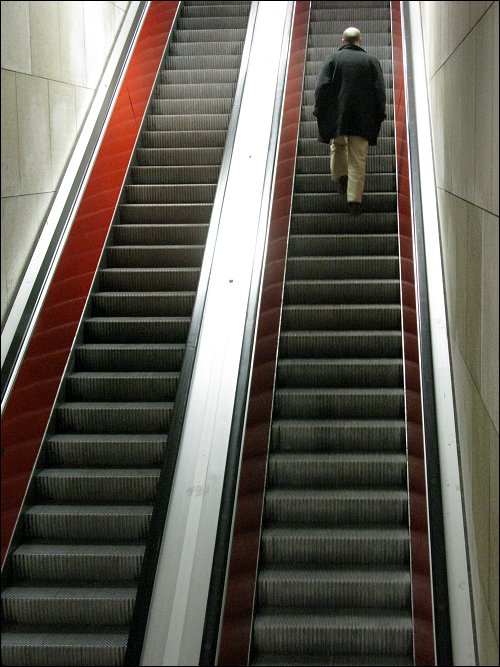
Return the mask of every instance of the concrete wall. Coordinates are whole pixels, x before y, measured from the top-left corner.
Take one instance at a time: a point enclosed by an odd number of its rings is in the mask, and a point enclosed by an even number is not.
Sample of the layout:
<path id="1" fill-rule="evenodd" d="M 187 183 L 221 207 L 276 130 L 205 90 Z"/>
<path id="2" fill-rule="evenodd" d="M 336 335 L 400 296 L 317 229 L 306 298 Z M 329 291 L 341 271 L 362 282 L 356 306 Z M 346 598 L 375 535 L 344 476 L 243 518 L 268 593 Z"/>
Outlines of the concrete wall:
<path id="1" fill-rule="evenodd" d="M 87 112 L 128 6 L 129 2 L 71 1 L 44 1 L 39 2 L 1 1 L 1 298 L 2 327 L 44 221 L 48 208 Z"/>
<path id="2" fill-rule="evenodd" d="M 498 20 L 499 2 L 420 2 L 433 138 L 447 305 L 451 338 L 452 366 L 472 560 L 475 574 L 474 598 L 481 665 L 498 665 L 498 571 L 499 474 L 498 451 L 499 444 L 498 323 L 499 319 L 498 118 Z"/>

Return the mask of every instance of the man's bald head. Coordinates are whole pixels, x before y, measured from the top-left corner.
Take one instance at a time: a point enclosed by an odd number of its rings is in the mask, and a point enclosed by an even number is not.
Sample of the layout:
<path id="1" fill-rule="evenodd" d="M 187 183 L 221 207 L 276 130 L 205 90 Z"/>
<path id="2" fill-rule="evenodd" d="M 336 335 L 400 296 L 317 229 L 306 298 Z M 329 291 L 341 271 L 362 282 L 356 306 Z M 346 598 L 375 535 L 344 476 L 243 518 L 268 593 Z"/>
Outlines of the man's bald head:
<path id="1" fill-rule="evenodd" d="M 354 27 L 349 27 L 344 31 L 342 39 L 343 43 L 351 45 L 358 44 L 361 42 L 361 35 L 360 30 Z"/>

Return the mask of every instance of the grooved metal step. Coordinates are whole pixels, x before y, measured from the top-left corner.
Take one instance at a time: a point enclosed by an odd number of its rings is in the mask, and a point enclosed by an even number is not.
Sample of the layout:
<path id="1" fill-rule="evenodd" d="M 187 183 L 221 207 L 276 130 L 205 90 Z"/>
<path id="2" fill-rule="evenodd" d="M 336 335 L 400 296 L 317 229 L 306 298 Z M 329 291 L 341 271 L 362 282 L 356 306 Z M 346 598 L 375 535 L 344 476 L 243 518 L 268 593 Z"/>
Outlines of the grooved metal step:
<path id="1" fill-rule="evenodd" d="M 304 305 L 284 306 L 282 312 L 282 326 L 284 331 L 289 330 L 333 330 L 337 331 L 346 329 L 369 330 L 396 329 L 400 323 L 400 305 L 383 304 L 357 305 L 316 305 Z"/>
<path id="2" fill-rule="evenodd" d="M 105 344 L 100 344 L 89 344 L 77 346 L 75 351 L 78 368 L 82 371 L 93 370 L 97 372 L 115 370 L 120 371 L 179 371 L 181 366 L 186 346 L 182 344 L 139 344 L 115 344 L 111 343 Z"/>
<path id="3" fill-rule="evenodd" d="M 93 541 L 102 542 L 111 541 L 115 542 L 130 541 L 141 542 L 146 539 L 152 512 L 152 505 L 95 505 L 91 503 L 84 505 L 72 505 L 59 504 L 36 504 L 27 509 L 24 522 L 26 533 L 29 538 L 56 541 Z"/>
<path id="4" fill-rule="evenodd" d="M 139 576 L 144 554 L 144 546 L 137 544 L 129 545 L 68 544 L 64 545 L 56 544 L 35 544 L 23 544 L 16 551 L 12 558 L 12 564 L 16 577 L 20 580 L 29 579 L 33 581 L 44 581 L 61 580 L 78 582 L 83 580 L 89 582 L 121 580 L 136 581 Z"/>
<path id="5" fill-rule="evenodd" d="M 394 486 L 406 482 L 406 458 L 404 454 L 371 454 L 365 453 L 357 454 L 293 453 L 273 453 L 269 455 L 268 470 L 269 484 L 273 486 L 324 488 L 337 488 L 353 486 L 362 487 Z"/>
<path id="6" fill-rule="evenodd" d="M 215 35 L 215 43 L 212 41 L 203 41 L 194 43 L 187 41 L 180 41 L 171 43 L 169 50 L 170 56 L 189 56 L 196 53 L 200 56 L 210 56 L 219 55 L 226 56 L 237 55 L 241 57 L 243 49 L 243 41 L 221 41 L 217 39 L 218 35 Z M 225 36 L 236 38 L 235 34 Z"/>
<path id="7" fill-rule="evenodd" d="M 316 213 L 292 213 L 290 229 L 291 235 L 296 234 L 307 234 L 312 233 L 325 234 L 336 233 L 343 234 L 355 231 L 362 234 L 369 232 L 376 234 L 380 233 L 385 234 L 397 231 L 397 217 L 395 212 L 386 212 L 374 213 L 367 211 L 356 220 L 346 212 L 328 213 L 324 212 Z"/>
<path id="8" fill-rule="evenodd" d="M 237 39 L 236 43 L 241 47 L 245 37 L 245 29 L 236 29 L 222 27 L 220 30 L 216 28 L 212 29 L 197 30 L 179 29 L 176 32 L 176 37 L 177 43 L 171 46 L 180 46 L 184 44 L 192 47 L 193 43 L 208 43 L 212 50 L 214 42 L 227 42 L 234 44 Z"/>
<path id="9" fill-rule="evenodd" d="M 377 490 L 359 489 L 337 489 L 332 490 L 314 489 L 293 489 L 280 487 L 267 489 L 265 500 L 265 518 L 267 522 L 322 525 L 387 524 L 404 525 L 407 519 L 407 491 L 398 488 Z"/>
<path id="10" fill-rule="evenodd" d="M 140 291 L 145 290 L 158 291 L 183 290 L 190 291 L 196 289 L 198 282 L 200 271 L 198 267 L 187 268 L 183 267 L 169 268 L 126 268 L 106 268 L 101 271 L 100 278 L 100 286 L 103 290 L 112 291 Z"/>
<path id="11" fill-rule="evenodd" d="M 369 526 L 343 527 L 335 526 L 323 527 L 319 526 L 281 525 L 271 524 L 263 528 L 262 537 L 263 561 L 267 563 L 273 563 L 313 565 L 320 564 L 328 567 L 360 565 L 393 566 L 409 562 L 409 550 L 408 529 L 400 526 Z"/>
<path id="12" fill-rule="evenodd" d="M 389 417 L 400 418 L 404 415 L 404 393 L 402 389 L 361 389 L 357 388 L 339 389 L 324 388 L 316 389 L 277 389 L 275 393 L 275 413 L 277 418 L 302 418 L 306 416 L 310 418 L 356 418 L 381 419 Z"/>
<path id="13" fill-rule="evenodd" d="M 394 255 L 398 253 L 398 236 L 394 234 L 378 235 L 374 238 L 374 234 L 352 234 L 295 234 L 290 238 L 289 247 L 289 256 L 323 256 L 331 254 L 336 257 L 342 255 L 361 255 L 365 256 Z"/>
<path id="14" fill-rule="evenodd" d="M 375 278 L 384 279 L 396 279 L 399 275 L 399 258 L 395 256 L 371 256 L 367 257 L 355 256 L 337 256 L 333 258 L 328 256 L 303 257 L 291 256 L 287 263 L 288 276 L 292 279 L 353 279 L 357 277 L 361 279 Z"/>
<path id="15" fill-rule="evenodd" d="M 107 433 L 112 434 L 167 433 L 169 427 L 173 409 L 173 403 L 169 402 L 144 403 L 134 402 L 111 403 L 107 402 L 63 403 L 57 408 L 57 421 L 58 429 L 63 433 Z"/>
<path id="16" fill-rule="evenodd" d="M 74 373 L 67 376 L 66 395 L 69 401 L 147 401 L 174 400 L 180 373 L 164 372 L 101 372 L 93 371 Z"/>
<path id="17" fill-rule="evenodd" d="M 121 502 L 129 503 L 133 502 L 142 503 L 153 500 L 159 477 L 159 469 L 99 469 L 95 468 L 87 469 L 50 468 L 42 470 L 36 475 L 35 480 L 38 497 L 44 500 L 65 503 L 72 502 L 76 503 L 91 502 L 98 498 L 104 503 Z"/>
<path id="18" fill-rule="evenodd" d="M 120 209 L 120 219 L 122 223 L 137 224 L 145 223 L 148 224 L 159 224 L 167 221 L 173 224 L 197 223 L 206 224 L 210 223 L 210 217 L 212 209 L 212 203 L 199 203 L 185 202 L 181 204 L 163 203 L 133 204 L 123 204 Z"/>
<path id="19" fill-rule="evenodd" d="M 410 603 L 410 575 L 406 568 L 381 569 L 377 570 L 370 568 L 344 569 L 286 569 L 275 566 L 269 566 L 262 569 L 259 576 L 258 587 L 259 603 L 266 607 L 311 608 L 317 609 L 356 608 L 403 608 Z"/>
<path id="20" fill-rule="evenodd" d="M 163 185 L 130 185 L 126 187 L 127 202 L 131 204 L 146 204 L 155 203 L 164 204 L 181 202 L 182 203 L 205 203 L 212 202 L 215 194 L 216 184 Z M 154 142 L 160 144 L 172 140 L 171 133 L 168 133 L 168 137 L 161 137 L 162 133 L 155 133 Z M 210 138 L 206 141 L 216 141 L 216 138 Z M 196 137 L 189 139 L 194 142 Z"/>
<path id="21" fill-rule="evenodd" d="M 195 292 L 152 292 L 123 292 L 119 293 L 113 292 L 102 292 L 95 294 L 92 300 L 92 311 L 95 316 L 110 317 L 124 315 L 151 316 L 160 316 L 168 312 L 176 312 L 181 316 L 190 316 L 193 308 L 195 297 Z"/>
<path id="22" fill-rule="evenodd" d="M 330 666 L 345 667 L 372 667 L 377 664 L 380 667 L 405 667 L 413 665 L 413 658 L 407 655 L 403 656 L 387 656 L 359 654 L 329 656 L 319 655 L 296 656 L 268 654 L 269 655 L 259 655 L 252 660 L 252 665 L 258 666 L 289 667 L 299 666 L 314 667 Z"/>
<path id="23" fill-rule="evenodd" d="M 115 227 L 114 232 L 114 242 L 118 245 L 135 245 L 151 243 L 155 245 L 175 245 L 173 244 L 186 245 L 191 244 L 196 245 L 200 245 L 205 243 L 208 230 L 208 224 L 192 224 L 188 225 L 184 224 L 144 224 L 120 224 Z"/>
<path id="24" fill-rule="evenodd" d="M 274 419 L 271 432 L 272 442 L 272 450 L 276 452 L 283 451 L 352 452 L 368 451 L 373 452 L 405 452 L 405 420 L 394 420 L 340 419 L 330 420 L 308 419 Z"/>
<path id="25" fill-rule="evenodd" d="M 280 387 L 286 388 L 325 387 L 403 387 L 403 365 L 401 359 L 283 359 L 278 363 L 277 376 L 277 381 Z"/>
<path id="26" fill-rule="evenodd" d="M 340 197 L 335 197 L 331 194 L 319 193 L 300 193 L 295 196 L 293 208 L 294 213 L 303 213 L 330 212 L 334 213 L 346 211 L 346 202 Z M 397 197 L 396 193 L 368 193 L 363 196 L 363 207 L 374 212 L 396 210 Z"/>
<path id="27" fill-rule="evenodd" d="M 2 656 L 4 664 L 56 666 L 75 665 L 87 665 L 100 666 L 119 665 L 123 664 L 128 637 L 128 627 L 100 627 L 96 626 L 89 628 L 87 632 L 56 632 L 53 627 L 29 627 L 23 630 L 8 626 L 2 634 Z"/>
<path id="28" fill-rule="evenodd" d="M 288 280 L 285 287 L 284 301 L 287 305 L 294 304 L 377 304 L 397 303 L 399 299 L 400 287 L 399 281 L 394 279 L 380 280 L 375 279 L 355 280 Z"/>
<path id="29" fill-rule="evenodd" d="M 239 72 L 237 68 L 231 69 L 226 68 L 222 69 L 208 68 L 203 70 L 190 70 L 186 72 L 185 70 L 164 70 L 160 72 L 159 83 L 166 84 L 185 85 L 187 80 L 190 84 L 199 83 L 213 83 L 217 84 L 222 83 L 236 83 Z M 193 122 L 193 127 L 196 127 L 197 123 Z M 193 121 L 199 121 L 201 119 L 193 119 Z M 216 19 L 217 22 L 222 19 Z M 247 20 L 243 16 L 243 20 Z"/>
<path id="30" fill-rule="evenodd" d="M 72 626 L 109 625 L 121 626 L 130 623 L 136 592 L 136 586 L 115 586 L 106 588 L 100 585 L 91 587 L 76 586 L 72 587 L 51 587 L 47 586 L 33 587 L 9 587 L 2 592 L 3 617 L 6 623 L 39 623 L 41 618 L 45 624 Z"/>
<path id="31" fill-rule="evenodd" d="M 402 611 L 399 612 L 377 609 L 375 614 L 372 610 L 352 610 L 348 613 L 343 610 L 339 613 L 325 612 L 304 612 L 290 613 L 283 616 L 280 609 L 259 614 L 254 621 L 254 638 L 256 650 L 260 653 L 269 653 L 290 652 L 310 654 L 365 654 L 370 652 L 376 655 L 411 655 L 412 635 L 411 613 Z"/>
<path id="32" fill-rule="evenodd" d="M 166 341 L 173 343 L 184 343 L 187 336 L 190 321 L 190 317 L 128 317 L 100 318 L 96 317 L 88 319 L 85 323 L 85 331 L 88 343 L 98 341 L 103 343 L 122 342 L 129 342 L 134 343 L 145 342 L 160 343 Z"/>

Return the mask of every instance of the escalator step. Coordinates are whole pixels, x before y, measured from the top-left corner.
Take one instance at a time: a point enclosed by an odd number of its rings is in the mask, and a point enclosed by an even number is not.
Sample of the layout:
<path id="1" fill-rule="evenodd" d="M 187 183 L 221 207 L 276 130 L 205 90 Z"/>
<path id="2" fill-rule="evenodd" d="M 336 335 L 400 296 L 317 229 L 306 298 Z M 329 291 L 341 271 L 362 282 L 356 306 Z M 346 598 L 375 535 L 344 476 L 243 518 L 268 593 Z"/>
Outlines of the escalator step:
<path id="1" fill-rule="evenodd" d="M 404 454 L 365 454 L 285 453 L 273 453 L 269 455 L 268 472 L 268 483 L 271 488 L 283 486 L 289 488 L 339 488 L 353 486 L 358 488 L 395 486 L 404 484 L 406 480 L 406 458 Z"/>
<path id="2" fill-rule="evenodd" d="M 169 71 L 182 70 L 200 70 L 221 68 L 230 70 L 239 68 L 240 61 L 240 57 L 235 55 L 227 55 L 197 56 L 179 56 L 169 61 Z M 233 7 L 228 6 L 228 11 Z"/>
<path id="3" fill-rule="evenodd" d="M 131 173 L 133 184 L 138 185 L 145 184 L 149 185 L 158 184 L 162 185 L 167 184 L 213 184 L 217 182 L 219 171 L 219 165 L 207 165 L 205 166 L 184 167 L 178 166 L 164 166 L 150 167 L 140 166 L 131 168 Z M 156 120 L 155 124 L 160 125 L 160 120 L 166 118 L 168 119 L 172 117 L 159 116 L 154 117 L 149 117 Z M 213 116 L 209 115 L 208 118 L 213 119 Z"/>
<path id="4" fill-rule="evenodd" d="M 399 303 L 400 285 L 398 280 L 390 279 L 385 280 L 369 279 L 367 280 L 288 280 L 285 286 L 284 304 L 288 305 L 295 304 L 371 304 L 375 303 L 382 304 Z"/>
<path id="5" fill-rule="evenodd" d="M 64 580 L 70 582 L 84 581 L 88 582 L 123 581 L 129 582 L 138 580 L 144 554 L 144 545 L 136 544 L 130 545 L 68 544 L 64 545 L 54 544 L 35 544 L 23 545 L 17 549 L 12 559 L 12 566 L 18 580 L 28 579 L 32 581 L 41 581 Z"/>
<path id="6" fill-rule="evenodd" d="M 279 361 L 277 371 L 277 383 L 281 388 L 332 387 L 403 387 L 403 365 L 401 359 L 328 359 L 283 359 Z"/>
<path id="7" fill-rule="evenodd" d="M 375 419 L 400 418 L 404 416 L 404 393 L 402 389 L 340 389 L 323 388 L 319 389 L 277 389 L 275 393 L 275 413 L 277 418 L 360 418 Z"/>
<path id="8" fill-rule="evenodd" d="M 143 316 L 160 316 L 167 312 L 175 312 L 180 316 L 190 316 L 192 311 L 195 299 L 195 292 L 156 292 L 123 292 L 119 293 L 113 292 L 100 292 L 95 294 L 92 299 L 92 313 L 96 316 L 128 316 L 132 315 Z"/>
<path id="9" fill-rule="evenodd" d="M 222 68 L 209 68 L 202 70 L 197 70 L 191 69 L 187 70 L 171 69 L 161 70 L 158 81 L 161 84 L 185 85 L 188 84 L 209 84 L 213 83 L 220 84 L 225 84 L 229 83 L 234 84 L 237 82 L 239 70 L 236 68 L 232 69 Z M 193 123 L 193 127 L 196 127 L 196 123 Z M 200 119 L 193 119 L 194 122 Z"/>
<path id="10" fill-rule="evenodd" d="M 189 317 L 116 317 L 112 318 L 90 318 L 85 321 L 86 342 L 111 343 L 115 342 L 146 343 L 160 343 L 166 341 L 173 343 L 184 343 L 187 337 L 190 321 Z"/>
<path id="11" fill-rule="evenodd" d="M 79 371 L 148 371 L 179 371 L 181 366 L 186 346 L 182 344 L 111 344 L 88 344 L 76 346 L 76 365 Z"/>
<path id="12" fill-rule="evenodd" d="M 182 115 L 187 112 L 191 114 L 230 114 L 232 106 L 232 98 L 214 96 L 216 97 L 204 98 L 176 99 L 172 98 L 164 99 L 154 98 L 152 101 L 151 114 Z M 204 158 L 201 154 L 198 159 L 192 161 L 191 164 L 202 164 Z M 188 150 L 188 147 L 183 147 L 178 150 Z M 141 154 L 140 147 L 137 155 Z M 222 149 L 219 154 L 222 156 Z"/>
<path id="13" fill-rule="evenodd" d="M 357 234 L 353 233 L 344 235 L 340 234 L 295 234 L 290 237 L 289 246 L 289 256 L 306 256 L 347 255 L 359 255 L 363 256 L 378 255 L 389 255 L 393 256 L 398 253 L 398 236 L 394 234 L 381 234 L 377 235 L 369 234 Z"/>
<path id="14" fill-rule="evenodd" d="M 350 233 L 371 234 L 375 235 L 379 233 L 383 234 L 392 233 L 397 229 L 397 217 L 395 212 L 365 212 L 358 220 L 354 220 L 347 212 L 329 213 L 325 212 L 315 213 L 292 213 L 290 229 L 291 239 L 294 234 L 307 234 L 314 233 L 323 234 L 336 233 L 343 234 Z"/>
<path id="15" fill-rule="evenodd" d="M 327 608 L 331 610 L 339 609 L 360 608 L 366 609 L 403 608 L 410 602 L 410 576 L 408 570 L 403 568 L 378 570 L 369 568 L 345 569 L 331 569 L 327 567 L 322 569 L 302 568 L 285 569 L 277 566 L 265 566 L 259 574 L 258 587 L 259 603 L 264 607 L 282 608 L 285 614 L 291 609 L 309 608 L 314 609 Z"/>
<path id="16" fill-rule="evenodd" d="M 144 223 L 149 224 L 157 224 L 165 222 L 185 224 L 186 223 L 197 223 L 206 224 L 210 222 L 210 217 L 212 209 L 212 203 L 190 203 L 186 204 L 169 204 L 165 203 L 159 204 L 123 204 L 120 208 L 120 220 L 125 223 L 136 224 Z"/>
<path id="17" fill-rule="evenodd" d="M 326 490 L 308 489 L 271 488 L 266 491 L 265 502 L 265 521 L 284 523 L 295 525 L 310 524 L 318 526 L 345 525 L 352 526 L 353 524 L 368 525 L 376 524 L 381 525 L 387 524 L 404 525 L 407 519 L 407 491 L 398 488 L 377 490 L 361 489 L 330 489 Z"/>
<path id="18" fill-rule="evenodd" d="M 357 277 L 361 279 L 375 278 L 382 279 L 396 279 L 399 275 L 399 258 L 395 256 L 374 256 L 362 257 L 352 256 L 322 257 L 318 256 L 312 257 L 292 257 L 287 262 L 288 277 L 292 279 L 353 279 Z"/>
<path id="19" fill-rule="evenodd" d="M 189 204 L 194 203 L 207 203 L 212 202 L 215 194 L 216 184 L 208 183 L 210 184 L 192 184 L 180 185 L 176 184 L 130 185 L 126 186 L 127 203 L 132 204 L 154 204 L 185 203 Z M 168 138 L 174 133 L 167 133 L 159 132 L 154 134 L 156 139 L 161 135 Z M 207 132 L 206 137 L 211 137 Z"/>
<path id="20" fill-rule="evenodd" d="M 243 42 L 239 41 L 229 41 L 229 36 L 233 40 L 238 36 L 231 32 L 227 36 L 228 40 L 219 40 L 217 34 L 215 42 L 208 40 L 198 42 L 181 40 L 172 42 L 169 47 L 169 54 L 174 57 L 181 56 L 213 56 L 217 55 L 228 56 L 237 55 L 241 57 L 243 50 Z"/>
<path id="21" fill-rule="evenodd" d="M 379 609 L 375 611 L 357 610 L 341 611 L 336 614 L 329 612 L 302 612 L 283 614 L 279 609 L 272 612 L 268 611 L 257 616 L 254 625 L 255 648 L 258 653 L 265 653 L 338 654 L 406 655 L 411 654 L 412 636 L 411 613 L 403 611 L 398 612 Z"/>
<path id="22" fill-rule="evenodd" d="M 205 243 L 208 231 L 208 224 L 161 224 L 153 225 L 144 223 L 135 225 L 119 224 L 115 226 L 113 238 L 116 245 L 200 245 Z"/>
<path id="23" fill-rule="evenodd" d="M 248 13 L 248 7 L 246 3 L 240 3 L 236 2 L 228 3 L 212 3 L 207 1 L 198 4 L 185 2 L 183 8 L 183 16 L 195 17 L 226 16 L 224 17 L 247 15 Z"/>
<path id="24" fill-rule="evenodd" d="M 302 358 L 348 357 L 365 358 L 375 357 L 394 358 L 400 358 L 402 347 L 401 331 L 344 331 L 340 332 L 328 331 L 294 332 L 281 332 L 280 341 L 280 357 L 285 358 L 297 357 Z"/>
<path id="25" fill-rule="evenodd" d="M 164 372 L 99 372 L 93 371 L 73 373 L 67 376 L 66 397 L 68 401 L 150 401 L 173 400 L 176 392 L 180 373 Z"/>
<path id="26" fill-rule="evenodd" d="M 315 566 L 319 564 L 327 567 L 361 565 L 386 566 L 407 564 L 409 560 L 409 539 L 407 527 L 380 527 L 359 525 L 355 527 L 322 526 L 310 527 L 292 525 L 282 526 L 275 524 L 265 526 L 262 533 L 262 555 L 264 563 L 281 563 L 296 567 L 300 564 Z"/>
<path id="27" fill-rule="evenodd" d="M 159 477 L 159 469 L 121 469 L 105 468 L 101 469 L 93 468 L 86 469 L 82 468 L 71 469 L 67 468 L 51 468 L 40 471 L 36 476 L 36 489 L 40 500 L 67 503 L 97 502 L 109 503 L 116 502 L 139 503 L 150 502 L 154 497 Z"/>
<path id="28" fill-rule="evenodd" d="M 95 402 L 83 403 L 77 402 L 75 403 L 62 403 L 57 409 L 57 416 L 58 430 L 63 433 L 69 433 L 73 432 L 91 434 L 98 433 L 113 434 L 164 433 L 168 431 L 173 409 L 173 404 L 168 402 L 146 403 L 135 402 L 123 403 Z"/>
<path id="29" fill-rule="evenodd" d="M 346 204 L 343 198 L 332 196 L 332 193 L 301 193 L 294 196 L 294 213 L 309 213 L 342 212 L 346 211 Z M 392 193 L 376 192 L 372 193 L 368 192 L 363 196 L 363 209 L 373 212 L 384 212 L 396 210 L 396 205 L 397 197 L 396 193 Z"/>
<path id="30" fill-rule="evenodd" d="M 219 12 L 215 16 L 201 17 L 193 16 L 191 12 L 188 17 L 180 16 L 177 22 L 177 26 L 179 30 L 200 31 L 204 33 L 208 30 L 216 28 L 223 30 L 245 30 L 247 23 L 247 16 L 243 15 L 229 16 L 223 15 Z M 244 34 L 240 38 L 244 38 Z"/>
<path id="31" fill-rule="evenodd" d="M 282 331 L 295 330 L 321 330 L 325 331 L 332 330 L 390 330 L 396 329 L 400 324 L 400 305 L 382 304 L 358 305 L 304 305 L 284 306 L 282 310 Z"/>
<path id="32" fill-rule="evenodd" d="M 99 624 L 110 626 L 121 626 L 130 623 L 136 592 L 136 585 L 104 588 L 100 584 L 92 587 L 76 586 L 71 587 L 31 586 L 6 588 L 2 594 L 2 605 L 4 620 L 8 623 L 60 625 L 81 627 Z"/>
<path id="33" fill-rule="evenodd" d="M 2 655 L 4 664 L 56 666 L 75 665 L 100 666 L 119 665 L 123 664 L 128 637 L 128 628 L 93 627 L 87 632 L 57 632 L 52 628 L 43 627 L 39 631 L 33 630 L 20 631 L 16 628 L 6 629 L 2 634 Z"/>
<path id="34" fill-rule="evenodd" d="M 216 28 L 211 29 L 209 28 L 201 30 L 181 29 L 176 30 L 176 42 L 171 46 L 180 46 L 185 45 L 198 47 L 200 43 L 207 43 L 213 52 L 216 48 L 219 53 L 218 42 L 234 44 L 234 40 L 240 40 L 236 42 L 241 49 L 245 36 L 246 29 L 235 29 L 223 26 L 220 30 Z"/>
<path id="35" fill-rule="evenodd" d="M 124 268 L 104 268 L 100 274 L 100 287 L 107 291 L 141 291 L 145 290 L 154 291 L 191 291 L 196 289 L 201 269 L 194 267 L 186 268 L 182 267 L 170 268 Z"/>
<path id="36" fill-rule="evenodd" d="M 405 667 L 413 665 L 413 659 L 407 655 L 403 656 L 358 655 L 354 654 L 350 655 L 299 655 L 301 656 L 267 654 L 255 657 L 250 664 L 255 667 L 262 667 L 266 666 L 273 667 L 293 667 L 297 666 L 312 667 L 334 666 L 339 667 L 371 667 L 374 665 L 381 667 Z"/>
<path id="37" fill-rule="evenodd" d="M 330 420 L 319 420 L 307 418 L 303 420 L 297 419 L 275 419 L 272 425 L 271 444 L 273 452 L 356 452 L 404 452 L 406 443 L 405 438 L 405 420 L 371 420 L 367 419 L 351 420 L 342 419 Z"/>
<path id="38" fill-rule="evenodd" d="M 92 505 L 37 504 L 28 508 L 25 517 L 25 528 L 28 538 L 55 541 L 95 541 L 101 543 L 105 541 L 121 542 L 142 541 L 146 538 L 152 514 L 152 505 Z"/>

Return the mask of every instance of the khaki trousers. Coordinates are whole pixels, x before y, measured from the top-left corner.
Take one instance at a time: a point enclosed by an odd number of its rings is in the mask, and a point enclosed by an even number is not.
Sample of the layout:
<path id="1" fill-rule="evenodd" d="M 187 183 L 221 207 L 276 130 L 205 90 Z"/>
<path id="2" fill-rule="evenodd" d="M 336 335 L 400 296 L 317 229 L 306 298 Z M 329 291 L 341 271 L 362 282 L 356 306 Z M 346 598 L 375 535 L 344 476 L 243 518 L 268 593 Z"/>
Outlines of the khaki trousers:
<path id="1" fill-rule="evenodd" d="M 368 145 L 368 141 L 362 137 L 358 136 L 339 136 L 330 141 L 330 165 L 332 178 L 337 181 L 340 177 L 346 175 L 348 176 L 347 197 L 348 202 L 361 202 L 363 194 L 365 180 L 366 160 Z"/>

